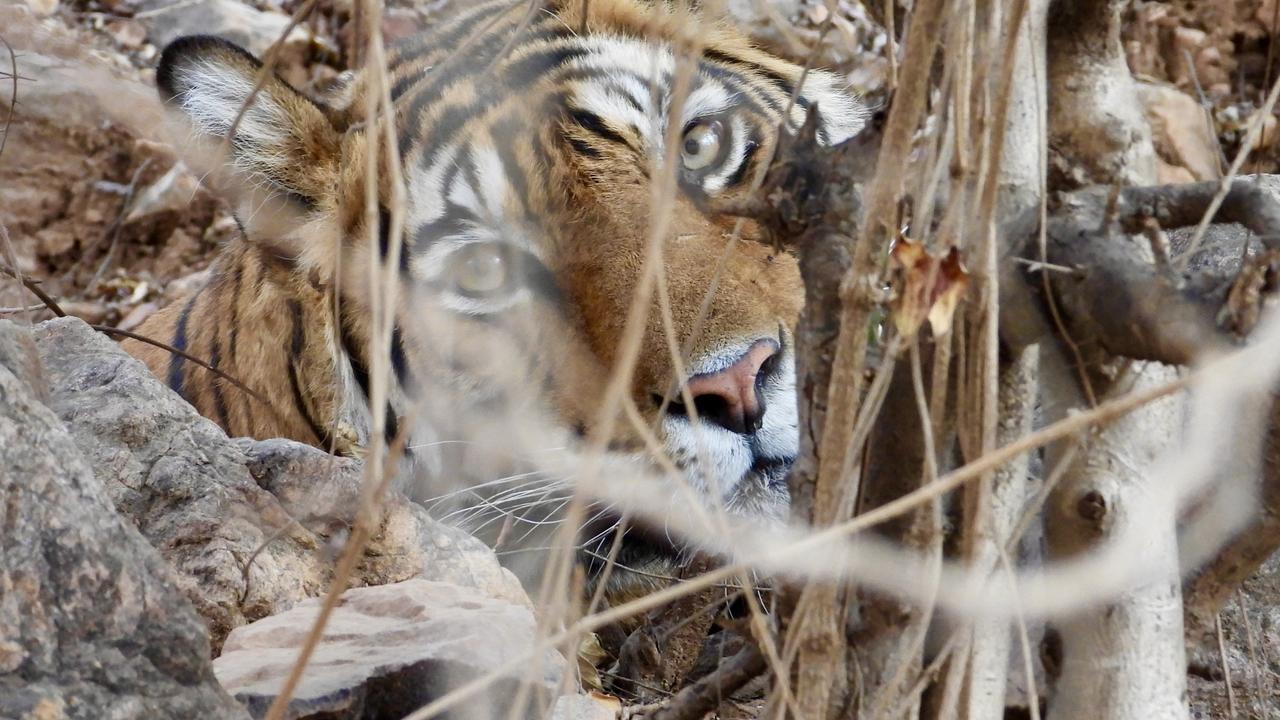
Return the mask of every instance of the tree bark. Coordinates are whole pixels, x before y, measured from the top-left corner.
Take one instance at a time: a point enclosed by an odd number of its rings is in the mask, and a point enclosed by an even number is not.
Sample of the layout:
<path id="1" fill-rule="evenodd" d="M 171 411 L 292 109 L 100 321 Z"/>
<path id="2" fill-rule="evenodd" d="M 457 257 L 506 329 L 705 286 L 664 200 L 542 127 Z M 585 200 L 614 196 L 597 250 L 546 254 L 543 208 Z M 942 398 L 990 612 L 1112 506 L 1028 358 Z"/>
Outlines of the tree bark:
<path id="1" fill-rule="evenodd" d="M 1187 718 L 1184 641 L 1174 508 L 1143 473 L 1181 430 L 1181 400 L 1176 397 L 1153 403 L 1090 435 L 1050 498 L 1045 520 L 1049 556 L 1061 559 L 1137 532 L 1146 564 L 1156 578 L 1101 607 L 1085 610 L 1057 623 L 1064 655 L 1048 715 L 1055 720 L 1086 720 Z M 1120 21 L 1124 0 L 1055 1 L 1049 19 L 1056 32 L 1049 38 L 1049 136 L 1052 174 L 1056 187 L 1147 185 L 1154 179 L 1154 152 L 1120 42 Z M 1110 383 L 1099 373 L 1092 373 L 1091 382 L 1104 388 L 1148 387 L 1172 379 L 1173 368 L 1149 365 L 1120 373 L 1119 381 Z M 1050 468 L 1061 454 L 1061 446 L 1050 453 Z M 1131 238 L 1116 236 L 1115 243 L 1134 242 Z M 1095 358 L 1100 364 L 1113 362 L 1112 358 Z"/>

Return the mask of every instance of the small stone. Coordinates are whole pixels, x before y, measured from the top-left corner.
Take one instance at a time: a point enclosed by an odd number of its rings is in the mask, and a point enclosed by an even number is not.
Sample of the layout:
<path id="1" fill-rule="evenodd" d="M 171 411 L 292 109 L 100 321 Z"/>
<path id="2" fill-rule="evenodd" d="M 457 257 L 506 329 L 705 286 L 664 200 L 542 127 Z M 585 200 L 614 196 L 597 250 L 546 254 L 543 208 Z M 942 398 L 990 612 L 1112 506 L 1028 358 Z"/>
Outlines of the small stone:
<path id="1" fill-rule="evenodd" d="M 144 321 L 158 310 L 159 306 L 153 302 L 147 302 L 136 306 L 125 315 L 115 326 L 122 330 L 132 330 L 141 325 Z"/>
<path id="2" fill-rule="evenodd" d="M 1220 177 L 1218 148 L 1216 134 L 1204 109 L 1194 98 L 1169 85 L 1139 82 L 1138 91 L 1145 115 L 1152 129 L 1152 137 L 1159 159 L 1170 167 L 1162 174 L 1161 182 L 1199 181 L 1216 179 Z M 1186 174 L 1175 172 L 1178 168 L 1186 170 Z"/>
<path id="3" fill-rule="evenodd" d="M 152 44 L 163 46 L 184 35 L 205 34 L 221 37 L 245 48 L 260 58 L 290 25 L 289 18 L 282 13 L 258 10 L 247 4 L 230 0 L 196 0 L 192 2 L 175 3 L 170 0 L 151 0 L 135 17 L 145 24 Z M 312 39 L 304 24 L 292 27 L 282 48 L 308 44 Z"/>
<path id="4" fill-rule="evenodd" d="M 58 10 L 58 0 L 26 0 L 28 6 L 35 15 L 39 17 L 48 17 Z"/>
<path id="5" fill-rule="evenodd" d="M 599 692 L 592 692 L 585 695 L 566 695 L 558 698 L 551 715 L 551 720 L 614 720 L 619 717 L 622 710 L 622 704 L 619 698 Z"/>
<path id="6" fill-rule="evenodd" d="M 134 49 L 139 47 L 146 41 L 147 31 L 145 26 L 136 20 L 130 19 L 118 19 L 106 23 L 105 30 L 124 48 Z"/>
<path id="7" fill-rule="evenodd" d="M 167 172 L 148 185 L 136 191 L 128 213 L 124 219 L 124 223 L 132 223 L 164 213 L 178 215 L 189 206 L 191 199 L 199 190 L 199 182 L 182 163 L 175 163 Z"/>
<path id="8" fill-rule="evenodd" d="M 290 703 L 289 717 L 341 720 L 371 717 L 401 717 L 472 679 L 497 670 L 505 674 L 460 713 L 461 717 L 503 717 L 491 711 L 510 712 L 510 701 L 521 681 L 531 682 L 532 701 L 544 704 L 557 694 L 569 666 L 556 651 L 533 652 L 538 636 L 536 619 L 528 607 L 489 598 L 475 590 L 445 583 L 415 579 L 391 585 L 351 589 L 343 594 L 325 627 L 324 634 Z M 213 663 L 220 682 L 258 718 L 279 692 L 319 611 L 320 600 L 308 600 L 289 611 L 234 630 L 228 638 L 224 654 Z M 565 720 L 595 720 L 603 715 L 577 714 L 564 716 Z M 506 667 L 510 660 L 527 655 L 529 660 L 513 670 Z"/>

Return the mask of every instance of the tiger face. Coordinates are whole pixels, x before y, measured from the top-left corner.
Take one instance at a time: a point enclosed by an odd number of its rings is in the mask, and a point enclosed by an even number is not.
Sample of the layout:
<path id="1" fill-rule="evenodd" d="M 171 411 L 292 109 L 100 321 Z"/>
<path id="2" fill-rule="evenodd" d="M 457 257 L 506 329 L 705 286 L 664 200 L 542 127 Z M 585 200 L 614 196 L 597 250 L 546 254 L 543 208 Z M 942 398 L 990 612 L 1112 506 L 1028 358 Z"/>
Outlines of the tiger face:
<path id="1" fill-rule="evenodd" d="M 792 334 L 803 296 L 796 260 L 764 244 L 753 224 L 713 214 L 713 203 L 752 192 L 784 127 L 796 129 L 816 105 L 820 140 L 840 143 L 862 128 L 866 112 L 829 73 L 803 69 L 759 51 L 727 27 L 663 14 L 638 0 L 548 2 L 540 11 L 507 0 L 470 5 L 428 32 L 390 49 L 385 82 L 365 73 L 317 103 L 270 74 L 241 115 L 262 71 L 260 62 L 227 42 L 201 37 L 181 39 L 165 50 L 157 75 L 162 97 L 184 125 L 198 166 L 209 171 L 246 231 L 243 240 L 226 250 L 206 289 L 160 314 L 142 329 L 216 356 L 215 362 L 281 406 L 269 415 L 242 404 L 218 378 L 138 345 L 131 348 L 228 432 L 333 445 L 335 427 L 365 444 L 372 430 L 370 371 L 374 353 L 389 352 L 388 437 L 406 416 L 416 416 L 408 449 L 425 497 L 465 498 L 454 512 L 478 529 L 545 523 L 571 494 L 535 466 L 537 454 L 597 438 L 613 452 L 679 470 L 702 502 L 765 520 L 784 516 L 788 499 L 785 478 L 798 446 Z M 394 259 L 399 286 L 389 347 L 380 350 L 372 337 L 370 264 Z M 670 554 L 650 533 L 633 532 L 618 561 L 624 567 L 657 569 Z M 592 513 L 580 540 L 596 561 L 609 544 L 618 514 L 605 507 Z M 395 115 L 368 125 L 366 109 L 386 92 Z M 625 379 L 619 408 L 601 408 L 610 382 L 621 371 Z M 375 137 L 393 137 L 398 173 L 388 152 L 374 153 Z M 379 181 L 366 184 L 371 162 Z"/>

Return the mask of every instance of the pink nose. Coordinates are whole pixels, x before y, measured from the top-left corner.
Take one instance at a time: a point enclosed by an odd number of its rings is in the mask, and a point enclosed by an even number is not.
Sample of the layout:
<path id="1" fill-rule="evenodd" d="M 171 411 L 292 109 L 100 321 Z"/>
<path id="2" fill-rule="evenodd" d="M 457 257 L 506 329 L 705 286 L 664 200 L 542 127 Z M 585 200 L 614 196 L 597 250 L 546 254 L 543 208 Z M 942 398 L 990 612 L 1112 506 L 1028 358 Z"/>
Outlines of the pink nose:
<path id="1" fill-rule="evenodd" d="M 761 426 L 766 407 L 759 389 L 765 378 L 773 371 L 775 363 L 768 362 L 779 353 L 779 344 L 772 340 L 764 339 L 756 342 L 740 357 L 729 366 L 717 372 L 693 376 L 687 383 L 687 388 L 694 401 L 700 419 L 742 434 L 755 433 Z"/>

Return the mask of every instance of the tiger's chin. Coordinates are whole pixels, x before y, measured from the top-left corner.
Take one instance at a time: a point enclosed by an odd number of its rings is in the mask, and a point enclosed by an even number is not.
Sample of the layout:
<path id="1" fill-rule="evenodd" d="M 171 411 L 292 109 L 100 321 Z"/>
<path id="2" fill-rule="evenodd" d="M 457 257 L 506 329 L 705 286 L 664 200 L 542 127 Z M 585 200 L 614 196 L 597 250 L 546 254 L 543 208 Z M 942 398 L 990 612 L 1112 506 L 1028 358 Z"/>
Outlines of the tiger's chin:
<path id="1" fill-rule="evenodd" d="M 589 592 L 594 593 L 603 585 L 603 595 L 609 604 L 615 606 L 660 590 L 680 579 L 684 568 L 699 550 L 714 550 L 702 546 L 693 538 L 683 537 L 649 518 L 623 518 L 613 510 L 606 510 L 595 514 L 592 521 L 582 527 L 580 561 L 586 571 Z M 718 507 L 710 506 L 708 510 L 765 524 L 784 522 L 790 504 L 786 478 L 794 462 L 794 456 L 754 458 L 748 469 L 733 481 L 721 483 L 732 491 L 723 493 L 723 502 Z M 706 528 L 706 532 L 715 532 L 714 528 Z"/>

